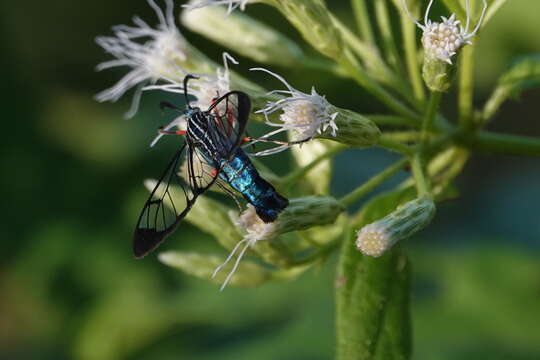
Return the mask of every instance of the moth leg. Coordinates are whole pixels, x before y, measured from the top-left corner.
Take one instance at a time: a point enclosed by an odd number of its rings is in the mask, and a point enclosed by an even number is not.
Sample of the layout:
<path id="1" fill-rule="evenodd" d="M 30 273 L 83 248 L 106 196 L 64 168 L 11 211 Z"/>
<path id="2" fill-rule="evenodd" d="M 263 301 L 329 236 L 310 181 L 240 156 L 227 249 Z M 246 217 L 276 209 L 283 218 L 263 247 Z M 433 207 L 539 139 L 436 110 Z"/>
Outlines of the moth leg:
<path id="1" fill-rule="evenodd" d="M 218 187 L 222 190 L 234 200 L 237 206 L 240 213 L 242 212 L 242 208 L 240 202 L 239 202 L 237 197 L 236 194 L 227 187 L 220 181 L 217 181 L 216 183 Z"/>
<path id="2" fill-rule="evenodd" d="M 301 140 L 293 141 L 286 141 L 274 140 L 263 138 L 259 138 L 248 136 L 242 139 L 243 144 L 244 143 L 253 142 L 260 142 L 271 143 L 279 145 L 285 145 L 290 146 L 304 143 L 310 141 L 313 137 L 309 137 Z"/>
<path id="3" fill-rule="evenodd" d="M 158 131 L 159 134 L 168 135 L 185 135 L 186 133 L 186 131 L 185 130 L 181 130 L 173 131 L 163 130 L 163 128 L 159 128 Z"/>

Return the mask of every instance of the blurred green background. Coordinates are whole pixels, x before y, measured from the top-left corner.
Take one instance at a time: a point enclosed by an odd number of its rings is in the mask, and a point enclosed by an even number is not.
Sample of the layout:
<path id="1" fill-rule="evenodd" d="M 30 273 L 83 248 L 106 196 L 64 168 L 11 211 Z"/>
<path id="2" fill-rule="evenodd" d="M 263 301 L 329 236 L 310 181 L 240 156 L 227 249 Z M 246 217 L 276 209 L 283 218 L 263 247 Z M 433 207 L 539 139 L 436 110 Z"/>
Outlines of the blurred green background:
<path id="1" fill-rule="evenodd" d="M 145 95 L 140 113 L 129 122 L 121 118 L 129 106 L 130 95 L 115 104 L 94 102 L 93 95 L 117 81 L 124 71 L 93 72 L 96 64 L 108 58 L 94 42 L 94 36 L 109 34 L 111 25 L 127 23 L 135 13 L 153 24 L 155 17 L 145 1 L 61 1 L 0 2 L 0 27 L 3 41 L 0 59 L 3 130 L 0 161 L 2 211 L 0 277 L 0 359 L 47 359 L 102 360 L 139 359 L 269 359 L 312 360 L 332 359 L 334 351 L 333 278 L 335 255 L 325 266 L 290 282 L 274 283 L 255 289 L 228 288 L 221 294 L 215 285 L 190 278 L 160 264 L 153 255 L 137 262 L 131 255 L 130 242 L 134 224 L 147 193 L 141 182 L 160 173 L 176 144 L 170 140 L 154 149 L 148 147 L 157 127 L 170 119 L 157 108 L 163 94 Z M 540 279 L 539 242 L 540 164 L 538 160 L 489 155 L 476 155 L 459 181 L 461 198 L 441 205 L 436 219 L 427 231 L 404 244 L 413 262 L 413 295 L 414 359 L 540 359 Z M 482 104 L 499 75 L 517 56 L 540 52 L 540 2 L 533 0 L 510 0 L 477 39 L 477 103 Z M 334 104 L 366 113 L 384 112 L 383 108 L 348 80 L 337 80 L 324 73 L 308 75 L 300 70 L 274 68 L 302 91 L 314 86 Z M 333 194 L 342 195 L 392 161 L 393 155 L 381 150 L 348 151 L 337 158 Z M 540 136 L 538 109 L 540 91 L 529 91 L 519 100 L 505 105 L 490 129 Z M 161 249 L 178 249 L 225 253 L 211 238 L 191 226 L 185 233 L 173 235 Z M 301 40 L 289 24 L 265 6 L 248 6 L 248 13 L 278 27 L 295 39 Z M 222 48 L 185 31 L 187 39 L 219 62 Z M 352 25 L 348 1 L 328 1 L 330 9 Z M 278 85 L 263 76 L 247 75 L 269 89 Z M 455 95 L 448 96 L 444 111 L 454 116 Z M 267 163 L 279 173 L 287 172 L 275 159 Z M 240 57 L 240 72 L 255 64 Z M 439 3 L 434 12 L 445 13 Z M 276 157 L 288 161 L 287 154 Z"/>

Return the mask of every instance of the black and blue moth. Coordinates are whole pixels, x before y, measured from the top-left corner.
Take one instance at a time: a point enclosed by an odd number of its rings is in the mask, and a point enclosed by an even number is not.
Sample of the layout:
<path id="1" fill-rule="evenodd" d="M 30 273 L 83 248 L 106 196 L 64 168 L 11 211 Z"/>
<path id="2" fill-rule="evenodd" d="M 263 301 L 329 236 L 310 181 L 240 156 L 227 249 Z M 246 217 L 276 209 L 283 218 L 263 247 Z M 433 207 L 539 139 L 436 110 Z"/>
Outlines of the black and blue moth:
<path id="1" fill-rule="evenodd" d="M 230 188 L 241 194 L 248 203 L 252 204 L 261 220 L 267 223 L 275 221 L 281 211 L 288 206 L 288 200 L 279 194 L 272 185 L 263 179 L 241 147 L 251 108 L 251 101 L 247 94 L 240 91 L 232 91 L 216 99 L 206 111 L 189 105 L 186 94 L 187 107 L 184 113 L 187 121 L 186 130 L 175 132 L 184 135 L 185 140 L 173 157 L 164 173 L 156 184 L 139 217 L 133 239 L 133 250 L 135 257 L 142 258 L 162 243 L 166 237 L 176 230 L 199 196 L 215 183 L 230 193 Z M 182 177 L 178 174 L 180 165 L 184 160 L 187 166 L 187 176 Z M 187 88 L 187 76 L 184 88 Z"/>

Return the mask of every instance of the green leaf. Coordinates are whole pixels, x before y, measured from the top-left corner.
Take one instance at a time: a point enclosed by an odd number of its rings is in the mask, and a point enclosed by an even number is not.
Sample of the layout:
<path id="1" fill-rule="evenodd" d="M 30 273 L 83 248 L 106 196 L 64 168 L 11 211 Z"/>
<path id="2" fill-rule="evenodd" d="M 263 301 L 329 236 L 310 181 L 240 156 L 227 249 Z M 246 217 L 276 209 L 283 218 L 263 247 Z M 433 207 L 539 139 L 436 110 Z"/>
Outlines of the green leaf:
<path id="1" fill-rule="evenodd" d="M 225 262 L 225 258 L 212 255 L 206 255 L 190 252 L 168 251 L 159 254 L 159 260 L 166 265 L 179 269 L 188 274 L 202 279 L 211 281 L 217 284 L 222 284 L 226 277 L 233 267 L 234 259 L 231 261 L 218 272 L 215 277 L 212 276 L 216 268 Z M 253 262 L 246 260 L 242 260 L 228 284 L 241 287 L 254 287 L 264 283 L 271 278 L 271 273 L 261 266 Z"/>
<path id="2" fill-rule="evenodd" d="M 408 271 L 405 256 L 396 248 L 378 258 L 363 256 L 356 248 L 354 243 L 355 237 L 351 228 L 342 249 L 336 282 L 337 320 L 337 360 L 380 359 L 384 358 L 407 359 L 410 355 L 410 327 L 408 307 Z M 407 187 L 379 195 L 366 204 L 354 223 L 354 227 L 361 226 L 379 219 L 391 212 L 401 203 L 415 197 L 415 190 Z"/>
<path id="3" fill-rule="evenodd" d="M 517 98 L 526 89 L 540 86 L 540 54 L 535 54 L 518 59 L 509 69 L 509 70 L 500 77 L 498 84 L 484 108 L 483 113 L 483 117 L 484 121 L 490 119 L 498 110 L 504 101 L 510 97 Z"/>

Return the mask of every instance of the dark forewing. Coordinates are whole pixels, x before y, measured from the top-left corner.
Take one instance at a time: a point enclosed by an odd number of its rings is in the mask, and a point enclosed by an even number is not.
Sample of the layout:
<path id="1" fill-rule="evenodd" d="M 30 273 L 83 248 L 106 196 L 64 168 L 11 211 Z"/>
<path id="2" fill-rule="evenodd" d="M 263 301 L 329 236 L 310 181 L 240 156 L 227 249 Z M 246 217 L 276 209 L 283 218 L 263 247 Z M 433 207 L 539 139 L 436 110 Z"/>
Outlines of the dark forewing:
<path id="1" fill-rule="evenodd" d="M 248 95 L 239 91 L 231 91 L 216 100 L 206 113 L 208 116 L 208 124 L 209 134 L 216 147 L 219 154 L 223 159 L 229 159 L 241 144 L 251 109 L 251 102 Z"/>
<path id="2" fill-rule="evenodd" d="M 156 248 L 168 235 L 174 231 L 180 222 L 189 211 L 195 202 L 197 197 L 209 188 L 216 179 L 211 172 L 212 167 L 200 156 L 195 148 L 184 144 L 176 153 L 162 176 L 154 188 L 145 204 L 138 220 L 133 239 L 133 250 L 135 257 L 141 258 Z M 180 167 L 184 152 L 186 160 L 185 166 Z M 184 181 L 183 177 L 188 178 L 188 182 Z"/>

